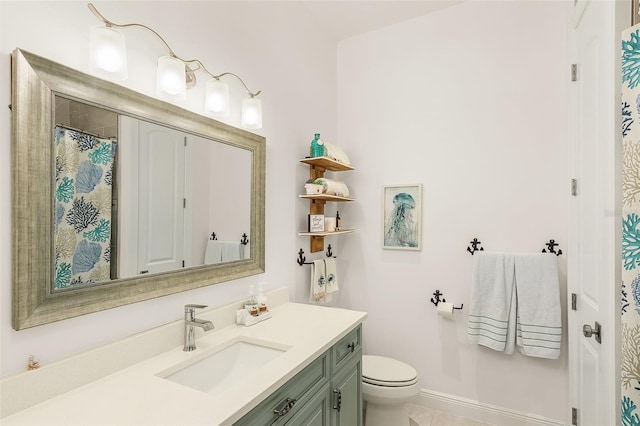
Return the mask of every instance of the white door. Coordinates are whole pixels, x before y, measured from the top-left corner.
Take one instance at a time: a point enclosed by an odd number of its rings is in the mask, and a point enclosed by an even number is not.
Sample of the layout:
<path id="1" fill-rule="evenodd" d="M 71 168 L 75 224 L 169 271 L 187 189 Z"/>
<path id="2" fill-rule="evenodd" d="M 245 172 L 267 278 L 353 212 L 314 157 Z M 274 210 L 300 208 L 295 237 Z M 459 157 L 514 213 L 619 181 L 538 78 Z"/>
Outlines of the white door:
<path id="1" fill-rule="evenodd" d="M 184 254 L 184 205 L 185 159 L 184 134 L 172 129 L 141 121 L 139 127 L 139 217 L 138 230 L 139 234 L 138 257 L 139 273 L 155 273 L 183 268 Z"/>
<path id="2" fill-rule="evenodd" d="M 572 62 L 576 64 L 576 79 L 570 86 L 572 104 L 571 108 L 570 177 L 577 181 L 576 195 L 571 196 L 568 256 L 568 272 L 569 306 L 568 310 L 571 401 L 577 410 L 576 424 L 601 426 L 619 424 L 619 379 L 616 372 L 616 344 L 618 337 L 616 301 L 619 297 L 620 267 L 619 220 L 616 199 L 616 172 L 620 160 L 618 147 L 621 142 L 616 117 L 620 105 L 619 48 L 620 29 L 617 23 L 620 5 L 610 1 L 587 0 L 576 3 L 570 30 L 572 41 Z M 601 344 L 594 337 L 584 337 L 583 326 L 595 327 L 596 322 L 601 326 Z M 571 293 L 576 294 L 575 309 L 573 311 Z"/>

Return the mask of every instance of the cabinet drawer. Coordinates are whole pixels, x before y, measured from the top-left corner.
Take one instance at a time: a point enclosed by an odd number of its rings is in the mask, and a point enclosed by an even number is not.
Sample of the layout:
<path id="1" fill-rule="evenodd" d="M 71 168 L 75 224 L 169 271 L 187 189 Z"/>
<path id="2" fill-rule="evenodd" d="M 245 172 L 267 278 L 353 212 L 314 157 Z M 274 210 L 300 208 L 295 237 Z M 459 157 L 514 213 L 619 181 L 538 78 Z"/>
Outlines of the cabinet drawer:
<path id="1" fill-rule="evenodd" d="M 359 326 L 350 332 L 331 348 L 333 352 L 332 357 L 332 372 L 334 373 L 344 365 L 346 364 L 356 356 L 361 357 L 362 338 L 361 337 L 361 326 Z"/>
<path id="2" fill-rule="evenodd" d="M 267 425 L 283 425 L 304 405 L 316 395 L 324 385 L 328 383 L 329 377 L 329 350 L 327 352 L 315 360 L 308 366 L 268 397 L 256 407 L 240 419 L 235 425 L 246 425 L 250 426 Z M 275 413 L 280 410 L 280 414 Z"/>

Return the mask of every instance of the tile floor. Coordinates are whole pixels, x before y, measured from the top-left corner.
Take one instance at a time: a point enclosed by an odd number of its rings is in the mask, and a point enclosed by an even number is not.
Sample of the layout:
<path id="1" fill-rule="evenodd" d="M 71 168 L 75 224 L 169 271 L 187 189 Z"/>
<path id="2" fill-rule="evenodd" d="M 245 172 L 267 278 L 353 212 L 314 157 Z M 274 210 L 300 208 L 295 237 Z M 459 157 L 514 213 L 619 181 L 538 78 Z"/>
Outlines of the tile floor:
<path id="1" fill-rule="evenodd" d="M 491 426 L 489 424 L 461 417 L 445 412 L 421 407 L 413 404 L 406 404 L 409 411 L 409 420 L 410 426 Z"/>

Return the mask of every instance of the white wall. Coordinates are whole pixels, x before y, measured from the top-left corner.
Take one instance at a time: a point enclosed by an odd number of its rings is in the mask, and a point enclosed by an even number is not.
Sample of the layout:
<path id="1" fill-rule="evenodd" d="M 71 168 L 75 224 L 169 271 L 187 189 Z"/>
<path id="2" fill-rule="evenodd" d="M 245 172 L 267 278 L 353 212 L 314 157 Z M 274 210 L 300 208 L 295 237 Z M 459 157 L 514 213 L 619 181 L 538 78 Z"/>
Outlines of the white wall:
<path id="1" fill-rule="evenodd" d="M 472 256 L 465 250 L 474 236 L 481 240 L 486 250 L 507 251 L 540 251 L 549 239 L 556 239 L 566 249 L 568 184 L 567 155 L 568 74 L 566 28 L 572 2 L 481 1 L 465 3 L 442 11 L 341 42 L 338 48 L 338 142 L 348 153 L 357 171 L 345 176 L 357 201 L 345 205 L 341 211 L 345 223 L 353 224 L 358 232 L 342 238 L 338 254 L 342 266 L 342 303 L 347 307 L 370 312 L 364 326 L 365 352 L 396 357 L 416 367 L 424 389 L 562 421 L 567 420 L 568 392 L 567 346 L 564 338 L 562 357 L 556 361 L 506 355 L 467 344 L 466 328 L 467 310 L 455 313 L 455 322 L 439 318 L 429 300 L 438 288 L 449 302 L 468 304 Z M 381 250 L 381 205 L 383 184 L 423 184 L 423 249 L 419 252 Z M 560 256 L 562 299 L 566 302 L 566 256 Z"/>
<path id="2" fill-rule="evenodd" d="M 314 132 L 318 129 L 329 135 L 335 135 L 336 81 L 336 61 L 335 44 L 327 41 L 305 21 L 288 19 L 282 3 L 242 2 L 95 2 L 96 7 L 108 18 L 116 22 L 140 22 L 156 29 L 180 56 L 200 58 L 212 72 L 232 71 L 243 77 L 252 90 L 262 90 L 264 128 L 256 132 L 267 137 L 266 239 L 266 274 L 100 312 L 17 332 L 11 328 L 11 139 L 10 90 L 10 52 L 17 47 L 85 72 L 87 68 L 89 27 L 98 23 L 83 1 L 48 1 L 44 2 L 2 1 L 0 5 L 0 149 L 0 261 L 0 290 L 1 376 L 23 370 L 31 353 L 39 358 L 43 364 L 180 318 L 185 303 L 204 303 L 211 307 L 224 305 L 247 296 L 249 283 L 268 281 L 267 289 L 293 283 L 298 244 L 295 235 L 297 195 L 303 182 L 296 182 L 296 160 L 303 155 Z M 152 36 L 134 27 L 125 31 L 129 53 L 129 79 L 121 84 L 153 97 L 155 59 L 165 53 Z M 238 83 L 229 80 L 234 111 L 227 122 L 238 126 L 240 100 L 244 95 Z M 203 83 L 190 91 L 184 107 L 198 113 L 202 111 Z"/>

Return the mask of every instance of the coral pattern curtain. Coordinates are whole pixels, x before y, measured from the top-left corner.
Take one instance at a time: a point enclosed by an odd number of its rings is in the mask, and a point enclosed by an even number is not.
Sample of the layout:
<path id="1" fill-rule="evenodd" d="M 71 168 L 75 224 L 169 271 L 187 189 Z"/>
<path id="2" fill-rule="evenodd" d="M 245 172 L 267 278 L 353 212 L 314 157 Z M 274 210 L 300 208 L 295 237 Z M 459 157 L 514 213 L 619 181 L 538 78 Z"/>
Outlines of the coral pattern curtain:
<path id="1" fill-rule="evenodd" d="M 622 219 L 622 252 L 621 357 L 621 425 L 626 426 L 640 426 L 640 243 L 640 24 L 623 31 L 621 44 L 622 52 L 622 121 L 623 151 L 622 168 L 623 172 Z"/>
<path id="2" fill-rule="evenodd" d="M 55 224 L 54 229 L 55 263 L 54 290 L 95 283 L 110 280 L 110 263 L 112 184 L 113 164 L 116 142 L 77 131 L 57 126 L 55 132 L 56 177 L 55 182 Z"/>

